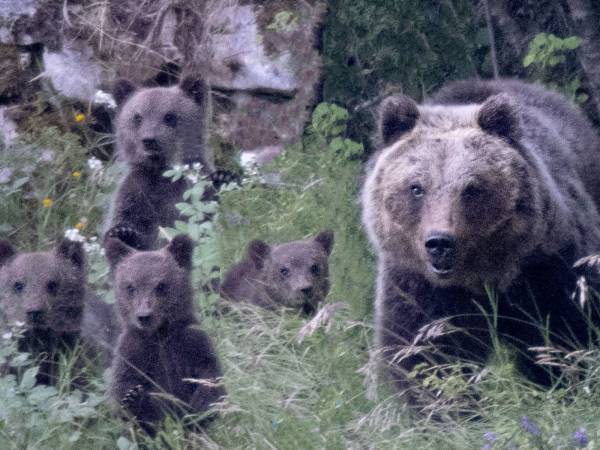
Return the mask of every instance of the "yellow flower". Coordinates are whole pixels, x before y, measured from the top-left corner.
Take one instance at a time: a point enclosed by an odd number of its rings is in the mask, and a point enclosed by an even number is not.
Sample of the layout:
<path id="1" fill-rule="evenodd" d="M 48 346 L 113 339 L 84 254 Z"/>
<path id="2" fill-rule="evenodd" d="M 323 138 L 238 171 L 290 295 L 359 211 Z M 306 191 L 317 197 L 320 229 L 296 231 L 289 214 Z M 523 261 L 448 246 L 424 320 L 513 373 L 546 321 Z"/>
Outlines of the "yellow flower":
<path id="1" fill-rule="evenodd" d="M 75 122 L 80 123 L 84 121 L 86 117 L 85 114 L 84 114 L 80 112 L 80 113 L 75 114 L 75 118 L 74 116 Z"/>
<path id="2" fill-rule="evenodd" d="M 83 231 L 81 230 L 85 229 L 86 225 L 85 223 L 79 222 L 75 225 L 76 230 Z"/>
<path id="3" fill-rule="evenodd" d="M 53 204 L 53 200 L 47 197 L 42 200 L 42 204 L 44 208 L 50 208 Z"/>
<path id="4" fill-rule="evenodd" d="M 79 171 L 75 171 L 71 173 L 74 178 L 80 178 L 81 176 L 81 172 Z"/>

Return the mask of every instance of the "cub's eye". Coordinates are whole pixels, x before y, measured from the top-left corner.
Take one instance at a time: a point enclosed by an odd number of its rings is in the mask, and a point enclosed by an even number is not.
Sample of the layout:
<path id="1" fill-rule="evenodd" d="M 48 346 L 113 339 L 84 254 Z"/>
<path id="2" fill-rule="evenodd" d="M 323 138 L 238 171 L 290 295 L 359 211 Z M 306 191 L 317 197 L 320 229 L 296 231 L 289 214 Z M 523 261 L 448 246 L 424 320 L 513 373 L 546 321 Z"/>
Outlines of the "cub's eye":
<path id="1" fill-rule="evenodd" d="M 136 290 L 134 286 L 132 285 L 127 285 L 126 288 L 127 295 L 131 297 L 135 294 Z"/>
<path id="2" fill-rule="evenodd" d="M 132 121 L 135 126 L 138 127 L 141 125 L 142 121 L 142 117 L 141 115 L 136 113 L 136 114 L 133 115 Z"/>
<path id="3" fill-rule="evenodd" d="M 422 187 L 421 186 L 417 184 L 414 184 L 410 186 L 410 190 L 413 196 L 417 198 L 421 197 L 424 195 L 424 191 Z"/>
<path id="4" fill-rule="evenodd" d="M 468 185 L 464 190 L 462 194 L 464 198 L 469 199 L 475 199 L 479 197 L 484 193 L 484 189 L 478 186 L 474 185 Z"/>
<path id="5" fill-rule="evenodd" d="M 279 269 L 280 274 L 284 277 L 287 277 L 289 274 L 289 269 L 287 267 L 283 267 Z"/>
<path id="6" fill-rule="evenodd" d="M 167 284 L 163 282 L 159 282 L 155 288 L 156 295 L 163 296 L 167 293 Z"/>
<path id="7" fill-rule="evenodd" d="M 319 275 L 320 271 L 320 267 L 316 264 L 313 264 L 310 268 L 310 270 L 311 274 L 315 275 Z"/>
<path id="8" fill-rule="evenodd" d="M 18 294 L 22 292 L 24 290 L 25 284 L 24 282 L 20 281 L 16 281 L 13 286 L 13 288 L 14 292 Z"/>
<path id="9" fill-rule="evenodd" d="M 53 280 L 49 281 L 48 281 L 46 285 L 46 289 L 49 294 L 53 296 L 55 296 L 58 292 L 59 283 L 57 281 Z"/>
<path id="10" fill-rule="evenodd" d="M 163 120 L 166 125 L 170 127 L 175 128 L 177 125 L 177 117 L 175 113 L 168 113 L 164 116 Z"/>

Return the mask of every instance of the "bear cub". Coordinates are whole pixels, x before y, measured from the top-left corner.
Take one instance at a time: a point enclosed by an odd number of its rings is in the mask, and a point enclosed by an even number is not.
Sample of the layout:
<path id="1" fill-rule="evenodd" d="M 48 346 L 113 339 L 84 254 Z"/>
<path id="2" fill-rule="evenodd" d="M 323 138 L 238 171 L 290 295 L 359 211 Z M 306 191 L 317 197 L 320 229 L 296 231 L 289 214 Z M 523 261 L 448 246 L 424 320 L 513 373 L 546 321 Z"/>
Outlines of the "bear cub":
<path id="1" fill-rule="evenodd" d="M 213 153 L 207 142 L 206 118 L 209 90 L 201 78 L 190 76 L 183 79 L 179 86 L 165 87 L 139 88 L 126 79 L 118 80 L 113 88 L 113 93 L 118 109 L 115 125 L 117 153 L 129 165 L 129 171 L 121 181 L 111 203 L 105 237 L 116 237 L 136 249 L 145 250 L 157 248 L 158 226 L 171 226 L 180 215 L 174 205 L 181 201 L 183 192 L 188 189 L 187 179 L 183 178 L 173 182 L 162 174 L 176 164 L 186 164 L 201 163 L 203 172 L 213 181 L 213 186 L 205 192 L 205 199 L 212 199 L 221 184 L 237 179 L 235 175 L 225 171 L 215 171 Z"/>
<path id="2" fill-rule="evenodd" d="M 444 361 L 447 357 L 485 362 L 491 350 L 490 323 L 502 341 L 515 348 L 518 365 L 531 380 L 547 385 L 551 380 L 549 371 L 536 364 L 530 348 L 547 345 L 545 329 L 553 345 L 569 348 L 587 344 L 589 324 L 580 306 L 570 298 L 577 280 L 571 266 L 578 259 L 600 249 L 600 141 L 589 121 L 565 98 L 542 87 L 513 80 L 451 82 L 422 106 L 405 96 L 390 97 L 382 103 L 379 120 L 379 139 L 384 147 L 373 156 L 362 192 L 363 221 L 378 258 L 375 324 L 377 346 L 401 391 L 410 388 L 408 376 L 417 364 L 427 360 Z M 435 337 L 424 330 L 428 325 L 442 321 L 456 332 Z M 416 353 L 412 349 L 432 345 L 436 350 Z M 489 299 L 487 288 L 497 293 L 496 299 Z"/>
<path id="3" fill-rule="evenodd" d="M 118 344 L 113 364 L 112 396 L 128 415 L 137 420 L 141 427 L 152 435 L 157 425 L 168 411 L 179 414 L 203 412 L 225 395 L 225 389 L 219 384 L 222 373 L 217 355 L 209 337 L 200 328 L 194 314 L 191 279 L 193 242 L 185 235 L 178 235 L 163 249 L 152 251 L 137 251 L 115 238 L 108 239 L 105 244 L 106 255 L 113 269 L 117 307 L 123 329 Z M 162 392 L 177 399 L 171 400 Z"/>
<path id="4" fill-rule="evenodd" d="M 248 301 L 268 309 L 284 306 L 298 309 L 311 316 L 327 295 L 330 287 L 329 280 L 328 261 L 334 242 L 334 233 L 330 229 L 319 233 L 316 237 L 272 246 L 260 240 L 254 240 L 249 243 L 246 257 L 228 270 L 221 285 L 220 294 L 224 299 L 236 301 Z"/>
<path id="5" fill-rule="evenodd" d="M 83 344 L 85 357 L 111 359 L 106 354 L 114 343 L 115 327 L 111 306 L 86 292 L 86 263 L 85 254 L 81 243 L 64 239 L 56 249 L 43 252 L 18 253 L 8 241 L 0 241 L 0 313 L 2 326 L 9 326 L 17 322 L 24 323 L 25 331 L 19 342 L 19 350 L 29 352 L 38 359 L 40 366 L 36 382 L 43 384 L 55 384 L 59 377 L 58 368 L 59 354 L 64 351 L 71 351 L 79 344 Z M 86 332 L 85 327 L 96 330 L 90 334 Z"/>

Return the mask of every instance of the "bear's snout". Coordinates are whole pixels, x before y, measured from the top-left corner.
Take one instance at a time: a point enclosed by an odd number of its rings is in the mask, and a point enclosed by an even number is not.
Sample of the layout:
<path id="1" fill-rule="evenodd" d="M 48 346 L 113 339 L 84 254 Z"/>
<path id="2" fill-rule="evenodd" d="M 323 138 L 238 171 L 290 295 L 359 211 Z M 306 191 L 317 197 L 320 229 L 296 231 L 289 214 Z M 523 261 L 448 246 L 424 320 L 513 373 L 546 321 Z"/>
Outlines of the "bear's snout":
<path id="1" fill-rule="evenodd" d="M 161 151 L 161 146 L 157 139 L 143 139 L 142 142 L 146 151 L 151 152 L 157 152 Z"/>
<path id="2" fill-rule="evenodd" d="M 148 314 L 138 314 L 137 316 L 137 320 L 140 327 L 141 328 L 147 328 L 151 326 L 152 322 L 152 316 L 149 312 Z"/>
<path id="3" fill-rule="evenodd" d="M 427 237 L 424 244 L 433 270 L 437 275 L 446 275 L 451 272 L 455 262 L 456 252 L 456 241 L 454 237 L 448 233 L 438 232 L 432 232 Z"/>

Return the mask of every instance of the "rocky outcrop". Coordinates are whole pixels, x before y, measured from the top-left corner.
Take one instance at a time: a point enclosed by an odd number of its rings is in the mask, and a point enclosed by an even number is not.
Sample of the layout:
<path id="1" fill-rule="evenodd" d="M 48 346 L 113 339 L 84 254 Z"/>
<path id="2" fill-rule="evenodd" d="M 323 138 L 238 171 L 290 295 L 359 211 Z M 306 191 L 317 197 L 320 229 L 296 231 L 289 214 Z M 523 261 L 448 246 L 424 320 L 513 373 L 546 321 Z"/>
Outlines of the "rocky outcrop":
<path id="1" fill-rule="evenodd" d="M 270 155 L 298 139 L 304 127 L 308 108 L 314 100 L 320 77 L 320 58 L 317 47 L 319 31 L 325 8 L 322 0 L 273 0 L 269 1 L 199 0 L 157 0 L 153 1 L 115 0 L 100 2 L 89 0 L 0 0 L 0 65 L 12 69 L 0 71 L 0 101 L 32 78 L 47 79 L 55 91 L 66 97 L 89 103 L 98 89 L 107 90 L 117 77 L 127 77 L 140 84 L 169 84 L 181 73 L 198 72 L 203 74 L 213 89 L 213 130 L 220 140 L 237 149 L 260 153 L 263 149 Z M 38 50 L 42 73 L 32 74 L 23 68 L 23 50 L 33 46 Z"/>

